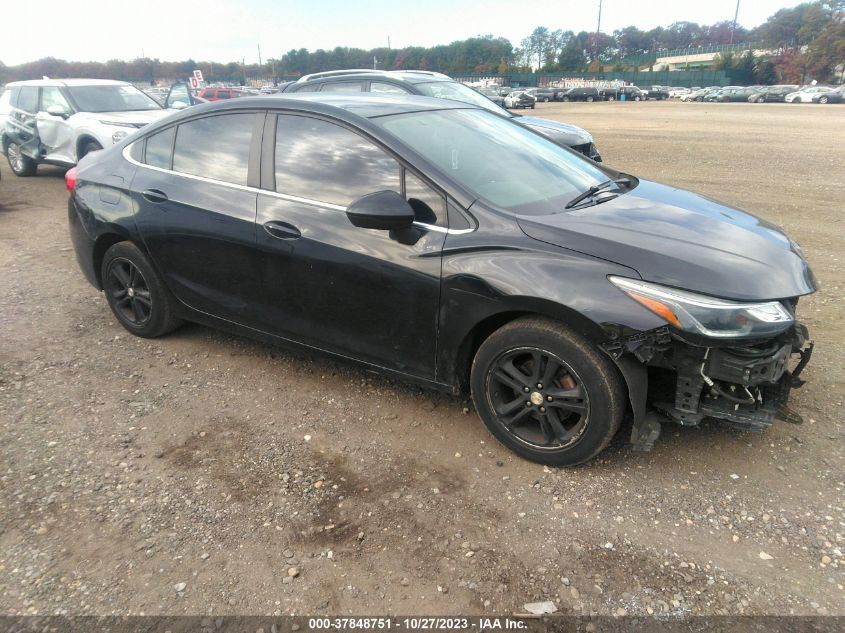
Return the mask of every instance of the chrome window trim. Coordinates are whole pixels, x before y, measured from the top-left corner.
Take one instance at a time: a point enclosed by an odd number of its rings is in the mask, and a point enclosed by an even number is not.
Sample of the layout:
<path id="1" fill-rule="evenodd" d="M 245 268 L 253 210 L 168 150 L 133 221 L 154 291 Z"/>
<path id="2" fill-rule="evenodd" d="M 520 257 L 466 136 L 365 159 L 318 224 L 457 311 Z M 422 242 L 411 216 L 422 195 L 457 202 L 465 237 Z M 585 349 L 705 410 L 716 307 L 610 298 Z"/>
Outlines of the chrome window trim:
<path id="1" fill-rule="evenodd" d="M 174 175 L 202 182 L 224 186 L 248 192 L 266 195 L 288 201 L 300 203 L 316 207 L 345 213 L 348 207 L 325 202 L 276 192 L 265 189 L 257 188 L 176 171 L 149 165 L 139 162 L 130 156 L 130 151 L 133 145 L 144 139 L 140 139 L 123 147 L 122 154 L 123 158 L 129 163 L 139 167 L 167 174 Z M 419 228 L 423 228 L 435 232 L 456 235 L 469 233 L 475 230 L 474 228 L 466 229 L 449 229 L 444 227 L 414 221 L 413 225 Z"/>

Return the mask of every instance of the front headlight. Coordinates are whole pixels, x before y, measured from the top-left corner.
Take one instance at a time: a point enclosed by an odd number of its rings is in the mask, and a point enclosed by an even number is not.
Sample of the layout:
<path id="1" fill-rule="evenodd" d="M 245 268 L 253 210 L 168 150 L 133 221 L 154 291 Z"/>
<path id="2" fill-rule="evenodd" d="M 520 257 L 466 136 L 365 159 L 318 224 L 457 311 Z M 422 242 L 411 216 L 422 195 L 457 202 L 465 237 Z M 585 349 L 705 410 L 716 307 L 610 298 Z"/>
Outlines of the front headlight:
<path id="1" fill-rule="evenodd" d="M 788 310 L 779 302 L 746 303 L 727 300 L 675 289 L 660 285 L 611 275 L 608 280 L 629 296 L 680 330 L 715 338 L 752 338 L 769 336 L 785 331 L 794 320 Z"/>

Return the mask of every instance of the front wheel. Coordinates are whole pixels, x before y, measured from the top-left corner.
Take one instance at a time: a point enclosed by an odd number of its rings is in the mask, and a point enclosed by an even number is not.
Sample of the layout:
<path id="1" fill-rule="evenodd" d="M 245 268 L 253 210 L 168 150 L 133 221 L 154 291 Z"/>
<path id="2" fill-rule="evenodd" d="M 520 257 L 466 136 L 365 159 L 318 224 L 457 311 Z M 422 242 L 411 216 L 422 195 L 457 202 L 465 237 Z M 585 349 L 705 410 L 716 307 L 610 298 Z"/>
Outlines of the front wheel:
<path id="1" fill-rule="evenodd" d="M 569 97 L 565 97 L 561 100 L 564 102 L 569 102 L 570 100 L 570 98 Z"/>
<path id="2" fill-rule="evenodd" d="M 473 362 L 471 373 L 472 397 L 480 416 L 491 433 L 506 446 L 521 456 L 532 461 L 557 466 L 571 466 L 591 459 L 604 449 L 618 429 L 625 411 L 625 392 L 621 377 L 610 359 L 569 328 L 558 322 L 542 318 L 526 317 L 509 323 L 492 334 L 480 347 Z"/>
<path id="3" fill-rule="evenodd" d="M 829 98 L 827 96 L 823 96 L 819 98 L 819 103 L 822 104 L 826 104 L 829 102 Z"/>
<path id="4" fill-rule="evenodd" d="M 182 323 L 175 313 L 176 301 L 141 250 L 130 242 L 120 242 L 108 248 L 103 259 L 101 271 L 102 286 L 109 306 L 121 325 L 131 333 L 139 337 L 150 338 L 158 337 L 175 329 Z"/>
<path id="5" fill-rule="evenodd" d="M 588 102 L 593 102 L 594 100 L 595 99 L 591 96 L 590 96 L 585 100 Z"/>
<path id="6" fill-rule="evenodd" d="M 7 146 L 7 158 L 11 169 L 16 176 L 23 177 L 27 177 L 35 175 L 37 170 L 37 164 L 34 160 L 23 153 L 21 148 L 17 143 L 11 142 Z"/>

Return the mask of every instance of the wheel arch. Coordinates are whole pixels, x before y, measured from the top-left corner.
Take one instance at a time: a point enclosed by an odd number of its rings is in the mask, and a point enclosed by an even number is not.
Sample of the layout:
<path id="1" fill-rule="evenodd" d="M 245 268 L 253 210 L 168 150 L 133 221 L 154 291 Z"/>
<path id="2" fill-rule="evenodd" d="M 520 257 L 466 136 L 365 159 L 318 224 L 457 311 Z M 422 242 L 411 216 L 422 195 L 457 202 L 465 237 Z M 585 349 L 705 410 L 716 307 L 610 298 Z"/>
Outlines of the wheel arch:
<path id="1" fill-rule="evenodd" d="M 90 142 L 94 142 L 102 147 L 101 141 L 93 135 L 87 132 L 83 133 L 77 138 L 75 146 L 76 158 L 77 162 L 82 158 L 81 154 L 85 146 Z"/>
<path id="2" fill-rule="evenodd" d="M 603 329 L 596 323 L 574 309 L 544 299 L 525 297 L 517 300 L 497 311 L 486 315 L 476 320 L 462 336 L 453 358 L 444 369 L 451 372 L 451 376 L 445 376 L 455 392 L 467 392 L 469 385 L 469 376 L 473 360 L 481 344 L 494 332 L 508 323 L 520 318 L 530 316 L 547 318 L 560 322 L 583 336 L 592 343 L 597 344 L 606 338 Z"/>
<path id="3" fill-rule="evenodd" d="M 108 230 L 102 233 L 96 238 L 92 251 L 92 258 L 93 270 L 96 277 L 98 290 L 103 290 L 102 275 L 102 265 L 105 254 L 112 245 L 122 242 L 130 242 L 140 249 L 146 255 L 148 255 L 147 250 L 143 244 L 135 240 L 119 226 L 110 226 Z"/>

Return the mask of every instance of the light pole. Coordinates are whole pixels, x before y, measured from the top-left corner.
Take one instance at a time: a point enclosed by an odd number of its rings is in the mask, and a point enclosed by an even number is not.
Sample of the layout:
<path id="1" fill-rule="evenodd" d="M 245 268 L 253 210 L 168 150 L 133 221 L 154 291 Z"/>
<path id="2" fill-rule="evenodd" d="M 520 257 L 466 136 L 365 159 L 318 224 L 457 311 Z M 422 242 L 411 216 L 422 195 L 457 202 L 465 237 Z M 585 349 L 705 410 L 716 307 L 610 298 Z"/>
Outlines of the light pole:
<path id="1" fill-rule="evenodd" d="M 736 29 L 738 17 L 739 8 L 740 4 L 740 0 L 737 0 L 734 19 L 733 22 L 730 35 L 730 44 L 733 44 L 735 31 Z"/>

